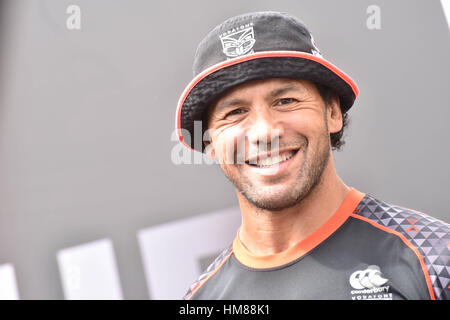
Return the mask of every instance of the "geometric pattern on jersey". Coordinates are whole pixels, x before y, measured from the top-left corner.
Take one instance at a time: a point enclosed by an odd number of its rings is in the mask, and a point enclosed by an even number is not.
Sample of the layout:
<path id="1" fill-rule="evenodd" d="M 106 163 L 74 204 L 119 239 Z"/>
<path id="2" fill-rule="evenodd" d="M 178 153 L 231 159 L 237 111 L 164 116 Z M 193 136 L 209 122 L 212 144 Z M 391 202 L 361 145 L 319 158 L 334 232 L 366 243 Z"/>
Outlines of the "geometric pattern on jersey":
<path id="1" fill-rule="evenodd" d="M 227 258 L 230 254 L 232 250 L 232 246 L 230 245 L 229 247 L 222 251 L 219 255 L 199 277 L 189 288 L 187 292 L 183 298 L 185 300 L 189 299 L 195 292 L 197 289 L 202 283 L 207 281 L 209 277 L 210 277 L 214 274 L 213 272 L 218 270 L 219 265 L 224 262 L 225 258 Z"/>
<path id="2" fill-rule="evenodd" d="M 386 203 L 366 194 L 366 195 L 354 211 L 354 214 L 360 215 L 392 230 L 400 233 L 412 244 L 416 247 L 422 256 L 428 271 L 436 299 L 450 299 L 450 225 L 440 220 L 436 219 L 418 211 Z"/>

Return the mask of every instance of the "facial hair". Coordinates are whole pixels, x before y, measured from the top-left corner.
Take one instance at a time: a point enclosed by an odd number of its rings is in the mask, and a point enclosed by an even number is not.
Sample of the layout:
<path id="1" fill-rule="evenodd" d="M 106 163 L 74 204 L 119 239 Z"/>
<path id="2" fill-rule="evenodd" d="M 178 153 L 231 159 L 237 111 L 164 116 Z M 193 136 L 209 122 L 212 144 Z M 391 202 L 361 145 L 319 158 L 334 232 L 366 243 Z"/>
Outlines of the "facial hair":
<path id="1" fill-rule="evenodd" d="M 259 209 L 274 211 L 278 211 L 295 206 L 309 195 L 320 182 L 321 178 L 330 158 L 330 142 L 327 124 L 325 120 L 325 129 L 321 135 L 316 147 L 312 149 L 307 138 L 303 136 L 299 136 L 296 140 L 288 143 L 282 143 L 280 140 L 280 148 L 285 145 L 302 146 L 298 152 L 302 152 L 302 163 L 296 174 L 296 178 L 287 185 L 283 184 L 279 188 L 271 185 L 262 187 L 257 185 L 248 177 L 244 173 L 244 167 L 247 164 L 235 164 L 223 165 L 222 168 L 226 176 L 235 186 L 238 191 L 254 206 Z"/>

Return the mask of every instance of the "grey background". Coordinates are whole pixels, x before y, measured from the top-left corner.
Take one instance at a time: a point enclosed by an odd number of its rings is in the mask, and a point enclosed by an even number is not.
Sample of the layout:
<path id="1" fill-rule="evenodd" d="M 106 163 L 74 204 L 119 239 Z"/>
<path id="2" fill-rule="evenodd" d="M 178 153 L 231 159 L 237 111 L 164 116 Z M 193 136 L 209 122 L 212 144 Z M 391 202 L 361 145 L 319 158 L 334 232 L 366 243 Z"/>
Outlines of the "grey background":
<path id="1" fill-rule="evenodd" d="M 335 153 L 338 173 L 347 184 L 386 201 L 423 211 L 446 221 L 450 218 L 447 202 L 450 189 L 449 110 L 450 92 L 449 88 L 450 54 L 449 30 L 439 1 L 378 1 L 257 0 L 251 1 L 155 1 L 0 0 L 0 263 L 14 263 L 20 297 L 24 299 L 63 299 L 63 293 L 55 253 L 60 249 L 106 237 L 113 240 L 124 297 L 128 299 L 149 299 L 147 291 L 136 236 L 139 229 L 231 206 L 237 203 L 233 188 L 218 167 L 205 165 L 173 165 L 169 155 L 176 142 L 171 140 L 176 104 L 185 85 L 190 81 L 193 56 L 197 44 L 210 29 L 228 17 L 245 12 L 264 10 L 286 11 L 301 18 L 313 33 L 317 44 L 324 56 L 350 75 L 359 86 L 360 95 L 350 113 L 351 121 L 343 151 Z M 74 3 L 81 7 L 82 30 L 70 32 L 66 27 L 66 7 Z M 381 8 L 381 30 L 368 30 L 366 8 L 374 3 Z"/>

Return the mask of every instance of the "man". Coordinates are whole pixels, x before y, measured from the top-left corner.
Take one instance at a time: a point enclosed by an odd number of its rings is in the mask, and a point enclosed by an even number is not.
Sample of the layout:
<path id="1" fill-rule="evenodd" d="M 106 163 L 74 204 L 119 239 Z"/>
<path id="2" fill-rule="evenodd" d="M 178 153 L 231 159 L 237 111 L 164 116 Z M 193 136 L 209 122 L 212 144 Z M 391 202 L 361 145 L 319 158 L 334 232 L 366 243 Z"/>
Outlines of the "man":
<path id="1" fill-rule="evenodd" d="M 449 225 L 420 212 L 386 203 L 346 185 L 335 172 L 332 150 L 343 146 L 342 136 L 347 120 L 347 113 L 359 93 L 357 87 L 350 77 L 322 57 L 310 33 L 301 21 L 287 14 L 275 12 L 257 12 L 231 18 L 212 30 L 199 45 L 194 62 L 195 77 L 185 90 L 179 101 L 176 124 L 180 142 L 217 160 L 228 179 L 235 185 L 242 216 L 242 223 L 232 245 L 224 251 L 188 290 L 185 299 L 446 299 L 450 298 Z M 203 132 L 195 128 L 196 122 L 201 121 Z M 204 134 L 203 143 L 198 143 L 199 133 Z"/>

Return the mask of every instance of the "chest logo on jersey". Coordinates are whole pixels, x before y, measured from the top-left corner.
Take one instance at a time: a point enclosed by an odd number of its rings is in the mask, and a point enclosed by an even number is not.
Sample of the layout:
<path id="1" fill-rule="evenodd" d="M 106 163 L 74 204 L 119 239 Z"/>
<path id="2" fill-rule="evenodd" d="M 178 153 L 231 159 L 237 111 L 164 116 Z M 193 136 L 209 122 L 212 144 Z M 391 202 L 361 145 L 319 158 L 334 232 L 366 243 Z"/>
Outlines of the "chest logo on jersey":
<path id="1" fill-rule="evenodd" d="M 350 286 L 354 289 L 350 292 L 353 300 L 392 300 L 392 294 L 389 290 L 389 285 L 384 285 L 389 281 L 383 275 L 379 267 L 375 265 L 370 265 L 364 270 L 358 270 L 352 273 L 349 279 Z"/>

